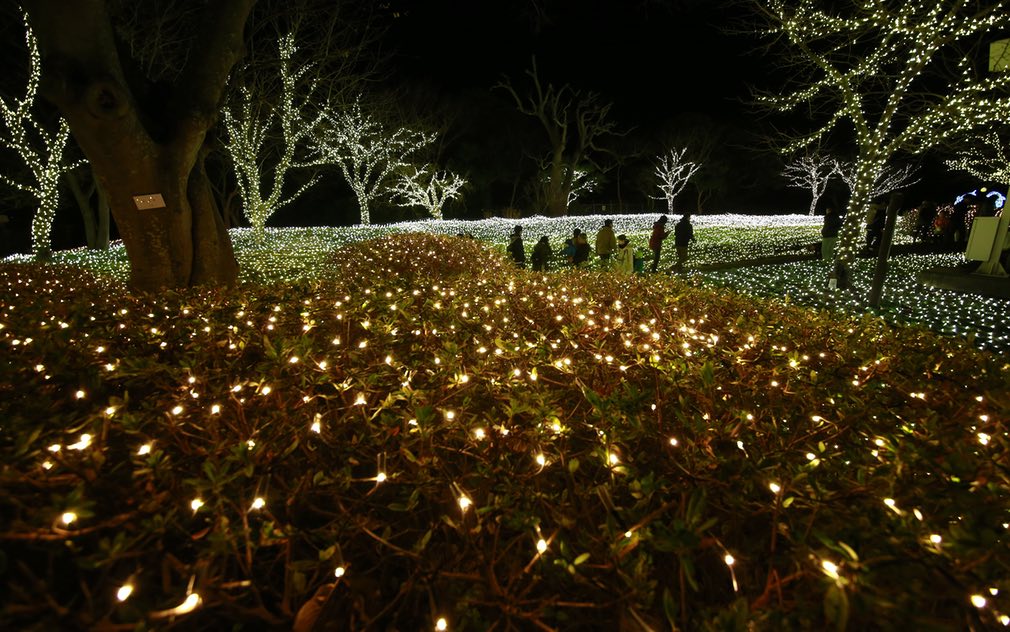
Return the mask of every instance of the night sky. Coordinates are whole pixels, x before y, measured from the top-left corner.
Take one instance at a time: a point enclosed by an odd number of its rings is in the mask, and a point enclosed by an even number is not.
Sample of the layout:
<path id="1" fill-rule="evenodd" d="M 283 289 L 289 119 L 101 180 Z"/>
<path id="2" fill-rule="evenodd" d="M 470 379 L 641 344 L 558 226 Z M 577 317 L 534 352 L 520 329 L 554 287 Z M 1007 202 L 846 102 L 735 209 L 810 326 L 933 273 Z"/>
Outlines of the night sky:
<path id="1" fill-rule="evenodd" d="M 393 6 L 401 16 L 394 20 L 389 42 L 399 50 L 393 61 L 398 76 L 427 80 L 447 92 L 488 88 L 507 75 L 518 85 L 534 54 L 542 74 L 557 84 L 569 83 L 574 87 L 596 91 L 614 103 L 617 116 L 629 124 L 653 124 L 673 112 L 700 111 L 723 113 L 740 111 L 747 92 L 745 77 L 755 71 L 754 57 L 745 54 L 752 42 L 745 37 L 727 35 L 724 28 L 731 17 L 717 0 L 672 1 L 592 0 L 581 2 L 539 2 L 546 7 L 546 15 L 537 15 L 530 0 L 479 1 L 465 0 L 402 0 Z"/>

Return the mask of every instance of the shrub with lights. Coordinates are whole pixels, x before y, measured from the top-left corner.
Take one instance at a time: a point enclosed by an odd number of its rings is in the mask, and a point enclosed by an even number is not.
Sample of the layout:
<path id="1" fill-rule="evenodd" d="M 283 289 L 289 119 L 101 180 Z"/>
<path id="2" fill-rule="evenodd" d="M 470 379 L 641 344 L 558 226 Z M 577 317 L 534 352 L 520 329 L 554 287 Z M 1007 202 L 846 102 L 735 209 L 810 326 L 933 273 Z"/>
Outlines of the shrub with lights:
<path id="1" fill-rule="evenodd" d="M 1 598 L 0 627 L 217 630 L 237 624 L 272 629 L 309 628 L 314 620 L 334 629 L 670 629 L 980 628 L 1010 621 L 1007 476 L 1006 377 L 1000 362 L 917 328 L 896 328 L 873 318 L 853 318 L 689 286 L 674 278 L 620 276 L 583 270 L 543 275 L 520 271 L 473 239 L 405 233 L 347 245 L 332 257 L 325 278 L 136 297 L 75 268 L 0 265 L 0 434 Z"/>

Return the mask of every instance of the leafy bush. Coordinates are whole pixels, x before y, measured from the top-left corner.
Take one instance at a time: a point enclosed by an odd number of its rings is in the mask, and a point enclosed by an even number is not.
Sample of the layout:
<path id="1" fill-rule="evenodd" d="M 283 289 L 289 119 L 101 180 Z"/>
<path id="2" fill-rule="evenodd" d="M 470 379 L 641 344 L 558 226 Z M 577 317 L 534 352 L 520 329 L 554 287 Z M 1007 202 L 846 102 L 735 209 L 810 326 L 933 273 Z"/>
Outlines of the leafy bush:
<path id="1" fill-rule="evenodd" d="M 451 629 L 792 629 L 944 629 L 988 626 L 1009 610 L 1006 397 L 1005 369 L 991 356 L 962 349 L 924 330 L 806 310 L 664 279 L 579 272 L 540 275 L 518 270 L 470 239 L 404 234 L 348 245 L 333 257 L 328 278 L 138 297 L 78 270 L 9 264 L 0 267 L 0 449 L 1 627 L 35 629 L 262 628 L 306 629 L 319 611 L 318 629 L 432 629 L 442 617 Z M 127 583 L 134 591 L 121 603 L 116 592 Z"/>

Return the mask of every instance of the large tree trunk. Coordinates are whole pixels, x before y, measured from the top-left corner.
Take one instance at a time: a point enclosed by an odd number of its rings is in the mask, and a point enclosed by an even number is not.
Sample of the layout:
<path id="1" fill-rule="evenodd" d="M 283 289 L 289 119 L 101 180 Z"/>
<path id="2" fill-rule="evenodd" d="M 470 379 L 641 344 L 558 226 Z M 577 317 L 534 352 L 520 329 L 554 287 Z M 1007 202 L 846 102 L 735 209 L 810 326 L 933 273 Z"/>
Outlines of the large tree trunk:
<path id="1" fill-rule="evenodd" d="M 216 121 L 217 110 L 227 76 L 242 50 L 242 29 L 255 0 L 215 0 L 207 4 L 189 59 L 168 99 L 157 103 L 158 112 L 141 111 L 137 87 L 127 83 L 103 0 L 28 0 L 24 2 L 43 54 L 43 93 L 61 109 L 103 189 L 130 259 L 132 287 L 148 291 L 201 284 L 233 285 L 238 269 L 227 232 L 219 214 L 202 161 L 207 132 Z M 165 203 L 162 208 L 139 208 L 136 197 L 159 194 Z"/>

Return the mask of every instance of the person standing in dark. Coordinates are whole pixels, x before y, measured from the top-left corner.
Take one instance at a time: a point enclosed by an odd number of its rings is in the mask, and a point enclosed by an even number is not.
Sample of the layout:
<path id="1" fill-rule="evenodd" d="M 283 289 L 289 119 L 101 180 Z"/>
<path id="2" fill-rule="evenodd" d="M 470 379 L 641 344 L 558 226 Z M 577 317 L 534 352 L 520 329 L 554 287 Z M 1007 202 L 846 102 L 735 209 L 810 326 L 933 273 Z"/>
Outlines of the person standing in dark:
<path id="1" fill-rule="evenodd" d="M 595 246 L 596 253 L 600 259 L 601 265 L 604 269 L 609 268 L 611 257 L 617 247 L 617 240 L 614 231 L 612 227 L 613 223 L 611 219 L 606 219 L 603 226 L 599 230 L 596 235 Z"/>
<path id="2" fill-rule="evenodd" d="M 591 251 L 586 234 L 581 231 L 574 241 L 574 248 L 573 265 L 576 267 L 584 267 L 588 266 L 588 262 Z"/>
<path id="3" fill-rule="evenodd" d="M 651 267 L 653 273 L 657 272 L 659 262 L 661 253 L 662 243 L 670 233 L 665 229 L 668 219 L 666 215 L 662 215 L 653 225 L 653 229 L 649 241 L 649 247 L 653 252 L 653 261 Z"/>
<path id="4" fill-rule="evenodd" d="M 933 231 L 933 226 L 937 213 L 937 205 L 930 201 L 923 201 L 917 210 L 916 225 L 913 238 L 918 241 L 927 242 L 932 241 Z"/>
<path id="5" fill-rule="evenodd" d="M 534 247 L 531 257 L 532 270 L 536 271 L 546 271 L 550 259 L 553 255 L 547 236 L 542 236 L 538 242 Z"/>
<path id="6" fill-rule="evenodd" d="M 525 268 L 526 262 L 526 257 L 521 234 L 522 230 L 521 225 L 516 225 L 512 234 L 510 242 L 507 249 L 514 262 L 521 268 Z"/>
<path id="7" fill-rule="evenodd" d="M 821 232 L 822 239 L 821 246 L 821 259 L 825 261 L 829 261 L 833 260 L 835 247 L 839 233 L 843 223 L 843 215 L 839 212 L 833 206 L 829 206 L 826 210 L 823 225 Z"/>
<path id="8" fill-rule="evenodd" d="M 690 221 L 690 213 L 685 213 L 675 226 L 674 232 L 675 244 L 677 255 L 677 261 L 673 269 L 678 272 L 682 272 L 688 257 L 688 244 L 695 241 L 693 226 Z"/>

